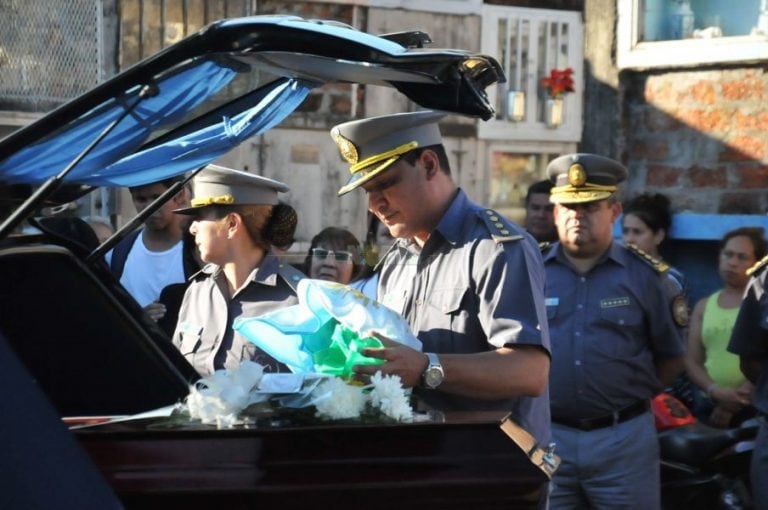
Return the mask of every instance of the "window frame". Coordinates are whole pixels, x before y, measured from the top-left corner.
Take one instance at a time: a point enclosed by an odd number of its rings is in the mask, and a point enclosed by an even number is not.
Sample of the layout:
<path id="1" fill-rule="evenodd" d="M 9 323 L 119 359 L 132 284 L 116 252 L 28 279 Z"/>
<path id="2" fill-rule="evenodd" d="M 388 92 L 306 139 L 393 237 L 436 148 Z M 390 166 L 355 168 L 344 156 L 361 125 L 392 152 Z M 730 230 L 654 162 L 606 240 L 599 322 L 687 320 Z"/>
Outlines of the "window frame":
<path id="1" fill-rule="evenodd" d="M 639 23 L 641 16 L 641 0 L 617 0 L 617 68 L 622 69 L 646 69 L 672 67 L 686 67 L 698 65 L 737 62 L 751 62 L 768 60 L 768 36 L 735 36 L 710 39 L 692 39 L 645 42 L 639 42 Z"/>
<path id="2" fill-rule="evenodd" d="M 482 196 L 482 203 L 491 204 L 491 163 L 494 153 L 500 152 L 518 154 L 536 154 L 544 156 L 550 155 L 556 157 L 565 154 L 577 152 L 577 142 L 541 141 L 516 141 L 488 140 L 479 144 L 478 157 L 478 168 L 485 169 L 484 174 L 485 178 L 482 180 L 480 192 Z M 542 175 L 541 178 L 546 180 L 546 175 Z"/>
<path id="3" fill-rule="evenodd" d="M 536 119 L 537 95 L 527 93 L 525 101 L 526 120 L 516 122 L 505 117 L 500 119 L 494 118 L 479 124 L 478 135 L 479 139 L 514 140 L 528 141 L 577 142 L 581 141 L 582 127 L 584 76 L 583 66 L 584 56 L 583 40 L 584 27 L 582 14 L 577 11 L 538 9 L 492 5 L 484 5 L 482 11 L 481 53 L 500 56 L 502 53 L 497 46 L 498 38 L 498 23 L 500 19 L 518 16 L 538 24 L 544 22 L 558 22 L 570 24 L 567 37 L 568 51 L 568 62 L 557 62 L 549 67 L 562 69 L 570 66 L 573 70 L 574 92 L 564 95 L 565 120 L 562 125 L 555 128 L 548 128 L 545 123 Z M 539 82 L 543 76 L 537 76 L 538 52 L 535 44 L 530 46 L 534 55 L 529 55 L 528 72 L 520 89 L 527 91 L 538 91 L 541 86 Z M 487 91 L 491 104 L 497 104 L 497 98 L 501 87 L 511 88 L 508 83 L 500 86 L 490 87 Z"/>

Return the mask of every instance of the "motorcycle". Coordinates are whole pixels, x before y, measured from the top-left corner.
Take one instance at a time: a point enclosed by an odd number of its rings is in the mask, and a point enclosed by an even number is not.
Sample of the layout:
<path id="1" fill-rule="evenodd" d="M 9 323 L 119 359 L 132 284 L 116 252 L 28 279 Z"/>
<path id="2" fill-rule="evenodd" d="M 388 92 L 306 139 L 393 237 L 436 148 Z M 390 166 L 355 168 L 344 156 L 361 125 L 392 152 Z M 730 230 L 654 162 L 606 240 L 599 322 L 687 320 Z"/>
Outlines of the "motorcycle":
<path id="1" fill-rule="evenodd" d="M 683 403 L 668 393 L 661 393 L 652 400 L 652 407 L 659 439 L 661 464 L 661 490 L 662 508 L 666 510 L 686 509 L 717 510 L 748 510 L 752 508 L 750 493 L 749 466 L 758 426 L 756 420 L 747 420 L 737 428 L 717 429 L 699 422 Z"/>

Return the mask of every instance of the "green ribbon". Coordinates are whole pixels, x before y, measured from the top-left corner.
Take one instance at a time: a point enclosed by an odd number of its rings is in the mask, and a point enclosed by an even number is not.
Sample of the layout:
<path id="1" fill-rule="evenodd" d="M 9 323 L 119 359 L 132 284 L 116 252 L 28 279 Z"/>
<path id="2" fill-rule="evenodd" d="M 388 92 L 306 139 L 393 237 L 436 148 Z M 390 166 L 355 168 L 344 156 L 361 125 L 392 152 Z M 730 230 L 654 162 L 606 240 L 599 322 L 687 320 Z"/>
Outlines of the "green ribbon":
<path id="1" fill-rule="evenodd" d="M 353 369 L 354 365 L 383 365 L 384 360 L 368 357 L 361 354 L 365 348 L 383 348 L 383 343 L 375 337 L 363 337 L 332 319 L 312 335 L 303 335 L 303 347 L 312 354 L 316 372 L 347 378 L 354 374 Z"/>

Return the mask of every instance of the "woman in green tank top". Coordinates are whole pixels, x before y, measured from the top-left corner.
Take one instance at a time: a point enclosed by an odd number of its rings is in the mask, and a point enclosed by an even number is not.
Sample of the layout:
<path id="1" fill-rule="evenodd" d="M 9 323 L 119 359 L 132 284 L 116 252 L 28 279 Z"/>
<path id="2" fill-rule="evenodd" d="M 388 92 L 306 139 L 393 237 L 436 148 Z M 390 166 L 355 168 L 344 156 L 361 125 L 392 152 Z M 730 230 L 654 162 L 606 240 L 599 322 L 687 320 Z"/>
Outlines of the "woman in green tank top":
<path id="1" fill-rule="evenodd" d="M 720 244 L 718 271 L 724 287 L 713 294 L 700 300 L 693 309 L 689 328 L 686 367 L 689 378 L 698 388 L 693 411 L 698 418 L 714 426 L 721 427 L 732 426 L 750 413 L 752 385 L 744 377 L 740 370 L 738 357 L 728 352 L 727 348 L 748 278 L 746 271 L 766 254 L 766 244 L 762 228 L 746 227 L 727 232 Z"/>

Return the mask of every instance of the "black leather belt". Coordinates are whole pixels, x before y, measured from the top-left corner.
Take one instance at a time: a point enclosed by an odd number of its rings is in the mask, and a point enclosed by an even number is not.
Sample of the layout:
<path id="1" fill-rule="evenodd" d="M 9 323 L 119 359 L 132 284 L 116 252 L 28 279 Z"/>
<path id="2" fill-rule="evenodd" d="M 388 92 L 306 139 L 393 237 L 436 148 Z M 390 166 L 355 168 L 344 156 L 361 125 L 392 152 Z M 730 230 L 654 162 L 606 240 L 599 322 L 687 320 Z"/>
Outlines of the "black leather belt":
<path id="1" fill-rule="evenodd" d="M 552 417 L 552 422 L 560 425 L 585 431 L 590 431 L 615 425 L 636 417 L 648 411 L 651 403 L 647 400 L 641 400 L 610 414 L 599 417 L 586 419 L 578 419 L 555 416 Z"/>

